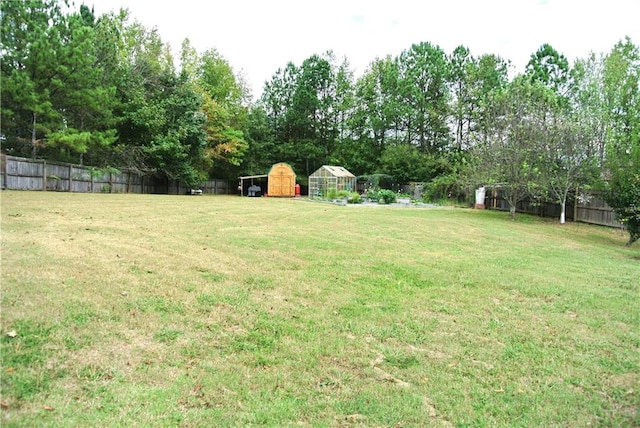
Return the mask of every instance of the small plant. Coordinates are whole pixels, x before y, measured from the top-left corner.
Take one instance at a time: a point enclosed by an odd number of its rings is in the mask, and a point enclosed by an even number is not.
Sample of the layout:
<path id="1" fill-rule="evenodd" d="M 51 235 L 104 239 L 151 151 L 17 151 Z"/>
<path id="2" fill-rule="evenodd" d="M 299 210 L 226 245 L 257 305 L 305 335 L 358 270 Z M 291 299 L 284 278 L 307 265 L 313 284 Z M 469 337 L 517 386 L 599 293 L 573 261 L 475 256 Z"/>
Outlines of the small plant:
<path id="1" fill-rule="evenodd" d="M 380 196 L 379 191 L 373 190 L 369 190 L 368 192 L 367 190 L 366 196 L 370 201 L 377 202 L 380 198 Z"/>
<path id="2" fill-rule="evenodd" d="M 331 200 L 348 199 L 352 197 L 353 194 L 354 193 L 346 190 L 338 190 L 334 188 L 332 188 L 328 190 L 326 199 Z"/>
<path id="3" fill-rule="evenodd" d="M 378 192 L 378 196 L 379 196 L 378 202 L 382 204 L 389 204 L 394 203 L 398 200 L 397 199 L 396 193 L 391 190 L 385 189 L 383 189 Z"/>
<path id="4" fill-rule="evenodd" d="M 362 201 L 362 199 L 359 193 L 355 192 L 354 192 L 352 193 L 351 193 L 349 198 L 348 198 L 347 202 L 351 204 L 360 204 Z"/>
<path id="5" fill-rule="evenodd" d="M 338 198 L 338 193 L 337 189 L 333 188 L 330 188 L 326 193 L 326 199 L 331 200 L 339 199 Z"/>

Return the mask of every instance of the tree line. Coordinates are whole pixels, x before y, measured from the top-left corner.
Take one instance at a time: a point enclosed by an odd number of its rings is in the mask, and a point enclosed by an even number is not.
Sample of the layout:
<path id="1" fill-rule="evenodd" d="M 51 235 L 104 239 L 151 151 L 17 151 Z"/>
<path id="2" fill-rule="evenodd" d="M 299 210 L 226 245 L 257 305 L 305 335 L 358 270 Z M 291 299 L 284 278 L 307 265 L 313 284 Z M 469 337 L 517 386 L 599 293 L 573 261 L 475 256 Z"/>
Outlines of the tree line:
<path id="1" fill-rule="evenodd" d="M 123 10 L 98 16 L 84 4 L 77 9 L 62 0 L 2 1 L 1 6 L 2 97 L 1 136 L 4 153 L 89 164 L 133 168 L 147 174 L 181 180 L 186 186 L 195 186 L 208 177 L 225 178 L 264 173 L 276 162 L 289 162 L 302 179 L 323 164 L 340 164 L 358 175 L 387 174 L 399 183 L 424 182 L 432 198 L 461 193 L 479 185 L 499 186 L 514 215 L 516 204 L 523 199 L 555 200 L 563 206 L 575 188 L 599 187 L 631 233 L 630 243 L 640 237 L 640 49 L 628 38 L 621 39 L 608 53 L 594 53 L 573 63 L 547 43 L 540 46 L 521 73 L 514 73 L 508 60 L 492 54 L 474 55 L 463 45 L 449 53 L 429 42 L 416 43 L 397 55 L 373 59 L 362 75 L 356 78 L 347 58 L 337 59 L 332 52 L 311 55 L 300 64 L 289 63 L 274 72 L 255 101 L 244 79 L 215 48 L 198 53 L 186 38 L 176 60 L 155 29 L 146 28 Z"/>

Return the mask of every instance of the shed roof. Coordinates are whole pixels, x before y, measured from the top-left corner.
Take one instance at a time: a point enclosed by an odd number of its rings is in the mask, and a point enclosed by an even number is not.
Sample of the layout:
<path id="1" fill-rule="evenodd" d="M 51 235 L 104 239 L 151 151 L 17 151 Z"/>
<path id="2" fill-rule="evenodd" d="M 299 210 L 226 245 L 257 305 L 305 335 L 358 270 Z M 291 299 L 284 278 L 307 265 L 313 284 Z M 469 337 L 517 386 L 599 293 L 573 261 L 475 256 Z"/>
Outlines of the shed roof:
<path id="1" fill-rule="evenodd" d="M 295 173 L 292 167 L 288 164 L 284 162 L 273 164 L 269 172 L 269 176 L 278 172 L 281 174 L 285 172 L 287 172 L 294 176 L 295 176 Z"/>
<path id="2" fill-rule="evenodd" d="M 342 177 L 355 178 L 355 176 L 345 168 L 340 166 L 323 165 L 323 166 L 314 172 L 312 176 L 320 175 L 324 175 L 323 172 L 329 172 L 333 176 L 338 177 Z"/>

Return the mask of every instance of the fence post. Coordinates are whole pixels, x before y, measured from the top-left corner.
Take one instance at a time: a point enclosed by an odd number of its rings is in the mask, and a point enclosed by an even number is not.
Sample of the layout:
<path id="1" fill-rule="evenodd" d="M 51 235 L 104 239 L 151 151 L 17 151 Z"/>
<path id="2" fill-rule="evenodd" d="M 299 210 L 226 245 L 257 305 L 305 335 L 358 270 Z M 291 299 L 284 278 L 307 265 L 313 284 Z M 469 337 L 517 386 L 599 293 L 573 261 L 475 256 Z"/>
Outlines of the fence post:
<path id="1" fill-rule="evenodd" d="M 578 194 L 579 189 L 577 185 L 574 197 L 574 222 L 578 222 L 579 221 L 578 216 L 578 205 L 579 201 Z"/>
<path id="2" fill-rule="evenodd" d="M 2 183 L 1 188 L 4 190 L 7 186 L 7 171 L 6 173 L 7 165 L 7 155 L 5 154 L 0 154 L 0 166 L 2 177 Z"/>
<path id="3" fill-rule="evenodd" d="M 109 193 L 113 193 L 113 173 L 111 172 L 109 172 Z"/>
<path id="4" fill-rule="evenodd" d="M 72 164 L 69 164 L 69 181 L 68 179 L 69 185 L 69 192 L 73 192 L 72 187 L 72 180 L 73 180 L 72 176 L 73 168 Z"/>
<path id="5" fill-rule="evenodd" d="M 43 169 L 43 177 L 42 175 L 43 181 L 43 191 L 46 191 L 47 183 L 46 164 L 46 160 L 44 160 L 42 161 Z"/>

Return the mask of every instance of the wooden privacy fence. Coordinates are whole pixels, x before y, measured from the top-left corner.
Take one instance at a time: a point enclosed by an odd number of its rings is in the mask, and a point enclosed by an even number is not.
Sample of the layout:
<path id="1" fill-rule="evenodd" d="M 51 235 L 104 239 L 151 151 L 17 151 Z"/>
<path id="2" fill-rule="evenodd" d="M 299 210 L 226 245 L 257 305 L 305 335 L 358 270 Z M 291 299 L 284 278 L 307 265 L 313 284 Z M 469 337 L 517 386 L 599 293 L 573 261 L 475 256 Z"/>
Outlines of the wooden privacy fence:
<path id="1" fill-rule="evenodd" d="M 52 191 L 61 191 L 85 193 L 146 193 L 179 194 L 189 193 L 191 189 L 183 186 L 176 180 L 170 180 L 144 175 L 140 172 L 128 170 L 101 170 L 94 167 L 9 156 L 3 154 L 1 158 L 0 175 L 2 189 L 19 190 Z M 232 187 L 227 180 L 206 180 L 201 188 L 203 193 L 216 194 L 227 194 Z"/>
<path id="2" fill-rule="evenodd" d="M 579 198 L 574 207 L 574 216 L 577 221 L 594 224 L 616 227 L 623 228 L 623 224 L 616 220 L 614 211 L 611 207 L 607 205 L 600 194 L 596 193 L 592 193 Z"/>
<path id="3" fill-rule="evenodd" d="M 565 211 L 565 217 L 567 221 L 573 221 L 619 228 L 625 227 L 616 220 L 614 210 L 606 204 L 601 194 L 594 192 L 581 194 L 577 192 L 571 194 L 567 201 Z M 518 203 L 516 206 L 516 212 L 536 215 L 544 217 L 560 218 L 561 208 L 560 204 L 548 201 L 535 203 L 528 199 Z M 488 189 L 485 198 L 485 208 L 508 211 L 509 210 L 507 202 L 501 195 L 499 189 Z"/>
<path id="4" fill-rule="evenodd" d="M 212 179 L 213 180 L 208 180 L 202 183 L 201 187 L 199 187 L 203 194 L 216 194 L 220 195 L 225 194 L 237 194 L 237 185 L 233 184 L 226 180 Z M 187 194 L 191 193 L 191 188 L 183 186 L 178 180 L 167 180 L 167 190 L 159 193 L 178 194 Z"/>

